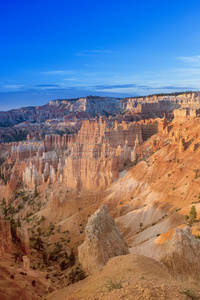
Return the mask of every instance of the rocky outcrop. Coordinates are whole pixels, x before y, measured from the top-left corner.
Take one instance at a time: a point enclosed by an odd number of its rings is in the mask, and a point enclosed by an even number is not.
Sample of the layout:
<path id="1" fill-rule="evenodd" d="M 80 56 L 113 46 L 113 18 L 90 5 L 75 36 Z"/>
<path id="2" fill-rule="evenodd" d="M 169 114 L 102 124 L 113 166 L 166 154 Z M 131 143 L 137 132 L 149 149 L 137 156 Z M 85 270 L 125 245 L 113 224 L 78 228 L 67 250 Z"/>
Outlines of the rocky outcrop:
<path id="1" fill-rule="evenodd" d="M 81 143 L 89 143 L 87 142 L 94 143 L 98 143 L 102 141 L 102 138 L 104 134 L 105 130 L 108 130 L 107 125 L 105 121 L 102 121 L 102 118 L 100 118 L 98 123 L 97 119 L 93 120 L 87 120 L 83 121 L 81 128 L 78 133 L 76 138 L 76 142 Z"/>
<path id="2" fill-rule="evenodd" d="M 200 277 L 200 240 L 193 236 L 192 233 L 191 228 L 187 226 L 183 229 L 179 228 L 175 228 L 174 234 L 172 239 L 168 243 L 166 252 L 161 259 L 165 266 L 168 267 L 175 276 L 180 277 L 184 279 L 186 278 L 199 279 Z"/>
<path id="3" fill-rule="evenodd" d="M 136 138 L 136 136 L 141 143 L 142 141 L 142 127 L 140 123 L 135 122 L 129 123 L 131 124 L 126 124 L 126 122 L 123 122 L 120 124 L 116 121 L 115 120 L 114 127 L 109 130 L 106 130 L 105 133 L 105 139 L 113 148 L 117 148 L 119 145 L 122 146 L 123 146 L 126 142 L 129 147 L 133 148 L 135 143 Z"/>
<path id="4" fill-rule="evenodd" d="M 153 135 L 157 133 L 158 133 L 159 125 L 159 124 L 158 120 L 150 119 L 148 120 L 143 120 L 140 122 L 141 126 L 142 136 L 142 140 L 145 141 L 151 137 Z"/>
<path id="5" fill-rule="evenodd" d="M 86 235 L 84 243 L 78 248 L 78 254 L 79 260 L 81 264 L 86 271 L 90 273 L 94 273 L 102 268 L 107 262 L 111 257 L 128 254 L 129 252 L 128 248 L 122 234 L 119 230 L 117 226 L 114 221 L 109 214 L 106 206 L 103 205 L 89 218 L 88 223 L 85 229 L 85 233 Z"/>
<path id="6" fill-rule="evenodd" d="M 30 254 L 30 248 L 29 237 L 27 228 L 27 224 L 24 222 L 22 222 L 21 227 L 17 227 L 16 234 L 17 237 L 19 241 L 20 246 L 23 252 L 28 255 Z"/>
<path id="7" fill-rule="evenodd" d="M 139 142 L 138 136 L 137 136 L 135 141 L 135 145 L 134 147 L 132 160 L 135 161 L 136 161 L 140 158 L 141 154 L 141 146 Z"/>
<path id="8" fill-rule="evenodd" d="M 1 259 L 6 251 L 8 254 L 11 250 L 12 244 L 12 238 L 11 233 L 10 226 L 8 222 L 4 221 L 3 216 L 0 212 L 0 259 Z"/>
<path id="9" fill-rule="evenodd" d="M 56 169 L 58 165 L 59 161 L 59 159 L 57 153 L 53 150 L 48 152 L 43 153 L 43 154 L 42 158 L 39 158 L 39 162 L 35 164 L 39 165 L 38 166 L 38 170 L 39 169 L 41 173 L 44 173 L 45 166 L 47 168 L 46 164 L 48 163 L 49 167 L 49 171 L 50 169 L 50 165 L 51 165 Z"/>
<path id="10" fill-rule="evenodd" d="M 157 151 L 163 147 L 163 143 L 162 140 L 157 137 L 157 138 L 152 141 L 151 142 L 151 150 L 152 152 L 156 152 Z"/>
<path id="11" fill-rule="evenodd" d="M 112 126 L 104 120 L 103 122 L 101 117 L 99 121 L 95 120 L 91 121 L 88 120 L 83 122 L 82 126 L 76 138 L 76 142 L 81 143 L 108 143 L 112 148 L 116 148 L 119 146 L 123 147 L 126 144 L 133 149 L 136 139 L 141 143 L 149 138 L 153 135 L 157 133 L 159 129 L 163 130 L 167 126 L 167 122 L 165 116 L 163 120 L 157 119 L 151 119 L 138 122 L 132 122 L 128 124 L 124 121 L 120 123 L 116 119 Z"/>
<path id="12" fill-rule="evenodd" d="M 184 108 L 180 109 L 175 109 L 174 112 L 174 122 L 182 122 L 189 118 L 196 118 L 197 114 L 197 110 L 193 108 Z"/>
<path id="13" fill-rule="evenodd" d="M 75 136 L 73 135 L 67 135 L 65 134 L 62 136 L 54 134 L 55 135 L 45 135 L 44 144 L 45 152 L 53 150 L 58 150 L 65 149 L 74 142 Z"/>
<path id="14" fill-rule="evenodd" d="M 11 174 L 9 185 L 9 190 L 11 193 L 17 189 L 18 185 L 17 179 L 16 178 L 14 174 Z"/>
<path id="15" fill-rule="evenodd" d="M 181 138 L 179 144 L 179 152 L 182 153 L 185 151 L 186 147 L 185 139 L 183 138 Z"/>
<path id="16" fill-rule="evenodd" d="M 23 268 L 25 271 L 29 271 L 30 267 L 30 258 L 26 257 L 28 256 L 23 256 Z"/>
<path id="17" fill-rule="evenodd" d="M 104 189 L 112 183 L 118 176 L 118 161 L 115 155 L 115 150 L 106 144 L 83 144 L 75 143 L 72 148 L 72 152 L 70 156 L 66 158 L 65 162 L 65 166 L 63 171 L 64 181 L 68 187 L 78 189 L 82 188 L 91 189 L 96 189 L 100 190 Z"/>
<path id="18" fill-rule="evenodd" d="M 30 164 L 30 166 L 26 168 L 26 169 L 23 173 L 23 180 L 24 184 L 30 187 L 31 188 L 33 188 L 41 183 L 40 180 L 40 179 L 37 169 L 35 165 Z"/>
<path id="19" fill-rule="evenodd" d="M 109 115 L 113 115 L 122 111 L 121 99 L 109 97 L 87 96 L 89 97 L 78 98 L 80 99 L 62 100 L 54 100 L 49 102 L 49 106 L 57 108 L 62 107 L 62 111 L 65 112 L 84 112 L 88 113 L 92 117 L 101 115 L 105 116 Z"/>
<path id="20" fill-rule="evenodd" d="M 16 145 L 13 145 L 11 148 L 11 158 L 14 159 L 23 160 L 27 158 L 33 157 L 37 155 L 38 156 L 42 156 L 43 152 L 44 152 L 45 148 L 42 144 L 42 142 L 34 142 L 36 143 L 28 142 L 20 142 Z"/>

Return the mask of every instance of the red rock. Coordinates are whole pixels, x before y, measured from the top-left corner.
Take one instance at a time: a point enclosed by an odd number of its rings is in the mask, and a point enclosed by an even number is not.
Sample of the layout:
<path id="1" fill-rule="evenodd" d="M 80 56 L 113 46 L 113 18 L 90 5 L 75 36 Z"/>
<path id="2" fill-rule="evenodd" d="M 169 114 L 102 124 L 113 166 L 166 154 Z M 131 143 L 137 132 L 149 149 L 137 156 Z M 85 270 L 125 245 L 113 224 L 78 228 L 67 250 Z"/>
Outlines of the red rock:
<path id="1" fill-rule="evenodd" d="M 0 259 L 2 258 L 5 252 L 9 253 L 11 251 L 12 245 L 12 239 L 10 227 L 9 223 L 3 219 L 3 216 L 0 212 Z"/>

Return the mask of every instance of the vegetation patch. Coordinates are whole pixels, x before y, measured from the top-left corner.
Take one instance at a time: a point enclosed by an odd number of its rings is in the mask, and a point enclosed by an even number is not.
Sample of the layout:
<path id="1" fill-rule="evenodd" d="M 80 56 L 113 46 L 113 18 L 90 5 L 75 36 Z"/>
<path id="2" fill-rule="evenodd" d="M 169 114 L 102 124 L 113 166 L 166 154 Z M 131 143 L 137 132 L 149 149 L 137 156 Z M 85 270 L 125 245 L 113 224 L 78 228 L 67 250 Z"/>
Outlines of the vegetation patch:
<path id="1" fill-rule="evenodd" d="M 106 284 L 104 286 L 109 292 L 115 289 L 120 289 L 124 286 L 122 286 L 123 281 L 122 279 L 118 280 L 114 278 L 108 278 Z"/>
<path id="2" fill-rule="evenodd" d="M 200 296 L 197 296 L 195 292 L 191 290 L 186 289 L 180 292 L 181 293 L 185 295 L 186 295 L 186 299 L 199 300 L 200 298 Z"/>
<path id="3" fill-rule="evenodd" d="M 86 278 L 86 275 L 84 271 L 77 266 L 75 270 L 71 270 L 71 272 L 69 274 L 69 284 L 72 284 L 77 282 Z"/>

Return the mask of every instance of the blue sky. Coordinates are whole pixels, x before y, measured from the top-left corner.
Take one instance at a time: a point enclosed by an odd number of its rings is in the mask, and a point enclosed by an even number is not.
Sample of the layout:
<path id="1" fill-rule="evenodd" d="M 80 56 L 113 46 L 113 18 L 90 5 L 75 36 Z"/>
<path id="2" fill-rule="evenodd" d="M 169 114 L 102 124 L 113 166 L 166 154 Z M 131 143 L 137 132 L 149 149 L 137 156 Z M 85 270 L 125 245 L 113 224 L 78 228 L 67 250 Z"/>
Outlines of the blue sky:
<path id="1" fill-rule="evenodd" d="M 131 0 L 117 1 L 109 0 L 93 1 L 89 0 L 81 1 L 57 0 L 11 1 L 1 1 L 0 20 L 1 36 L 0 59 L 0 111 L 30 105 L 41 105 L 53 99 L 79 97 L 89 95 L 115 96 L 120 97 L 187 90 L 200 90 L 200 1 L 158 0 Z"/>

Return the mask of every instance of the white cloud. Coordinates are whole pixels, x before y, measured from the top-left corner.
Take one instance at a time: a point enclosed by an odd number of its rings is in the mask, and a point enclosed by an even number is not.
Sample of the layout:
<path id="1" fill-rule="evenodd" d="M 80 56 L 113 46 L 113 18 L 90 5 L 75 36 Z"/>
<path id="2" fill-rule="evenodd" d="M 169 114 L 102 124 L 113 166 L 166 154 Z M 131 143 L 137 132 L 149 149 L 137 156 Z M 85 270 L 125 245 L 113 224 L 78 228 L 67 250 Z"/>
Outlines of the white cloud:
<path id="1" fill-rule="evenodd" d="M 41 72 L 42 74 L 51 75 L 67 74 L 74 74 L 75 72 L 74 71 L 64 70 L 53 70 L 49 71 L 45 71 Z"/>
<path id="2" fill-rule="evenodd" d="M 105 49 L 106 50 L 84 50 L 80 52 L 78 52 L 74 54 L 75 56 L 86 57 L 94 57 L 98 55 L 96 54 L 106 54 L 113 53 L 109 50 Z"/>
<path id="3" fill-rule="evenodd" d="M 200 55 L 196 55 L 198 56 L 191 56 L 177 57 L 177 58 L 185 63 L 195 65 L 200 65 Z"/>
<path id="4" fill-rule="evenodd" d="M 72 78 L 66 78 L 62 80 L 66 81 L 76 81 L 78 79 Z"/>
<path id="5" fill-rule="evenodd" d="M 19 89 L 23 87 L 23 85 L 2 85 L 2 88 L 9 89 Z"/>
<path id="6" fill-rule="evenodd" d="M 89 52 L 96 53 L 111 53 L 111 51 L 109 50 L 92 50 Z"/>

